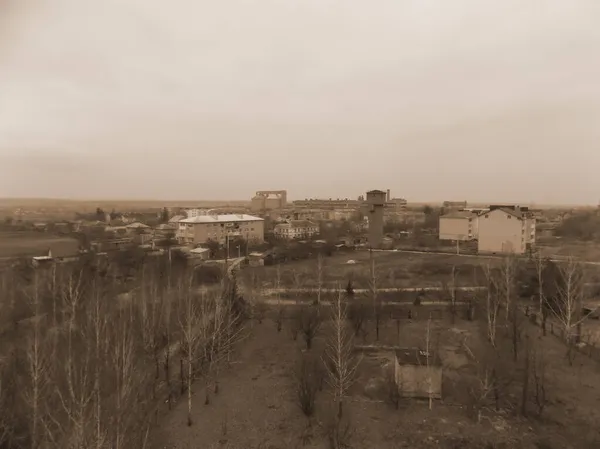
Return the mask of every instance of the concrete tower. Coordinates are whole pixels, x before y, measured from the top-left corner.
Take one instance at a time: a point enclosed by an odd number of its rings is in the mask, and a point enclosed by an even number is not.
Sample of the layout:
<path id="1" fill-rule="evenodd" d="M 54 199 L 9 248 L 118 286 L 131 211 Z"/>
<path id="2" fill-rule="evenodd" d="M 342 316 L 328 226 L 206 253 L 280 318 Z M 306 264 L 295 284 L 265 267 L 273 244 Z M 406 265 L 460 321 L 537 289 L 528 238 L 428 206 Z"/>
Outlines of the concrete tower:
<path id="1" fill-rule="evenodd" d="M 369 247 L 373 249 L 380 248 L 383 240 L 383 228 L 384 222 L 383 222 L 385 203 L 386 205 L 387 192 L 379 190 L 373 190 L 366 193 L 367 213 L 369 225 L 368 238 Z"/>

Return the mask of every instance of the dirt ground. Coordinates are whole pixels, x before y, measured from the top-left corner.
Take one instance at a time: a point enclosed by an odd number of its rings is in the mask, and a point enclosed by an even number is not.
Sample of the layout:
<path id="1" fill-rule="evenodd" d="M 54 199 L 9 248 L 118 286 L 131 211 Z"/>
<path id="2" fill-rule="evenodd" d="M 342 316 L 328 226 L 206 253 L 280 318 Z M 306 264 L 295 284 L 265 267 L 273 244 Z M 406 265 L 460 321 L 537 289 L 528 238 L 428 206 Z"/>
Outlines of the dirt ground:
<path id="1" fill-rule="evenodd" d="M 542 342 L 549 364 L 549 403 L 544 420 L 517 418 L 505 412 L 490 413 L 479 425 L 471 418 L 464 403 L 463 382 L 472 370 L 469 359 L 462 348 L 462 342 L 466 337 L 471 342 L 478 337 L 477 323 L 459 320 L 453 325 L 445 318 L 432 324 L 432 337 L 438 347 L 444 370 L 443 401 L 434 401 L 432 410 L 428 409 L 427 401 L 403 400 L 399 411 L 388 403 L 383 386 L 384 370 L 389 367 L 390 359 L 384 352 L 365 357 L 361 362 L 356 383 L 351 389 L 345 410 L 345 419 L 350 429 L 347 438 L 353 448 L 425 448 L 432 447 L 455 448 L 497 447 L 512 448 L 598 448 L 597 422 L 600 418 L 600 375 L 597 365 L 584 356 L 579 356 L 572 368 L 566 363 L 564 346 L 553 336 L 545 337 Z M 295 371 L 298 359 L 306 347 L 300 337 L 294 342 L 287 322 L 279 334 L 272 320 L 266 320 L 261 324 L 249 325 L 248 337 L 238 345 L 229 365 L 220 375 L 220 393 L 211 395 L 210 405 L 205 405 L 204 386 L 197 384 L 193 401 L 193 423 L 191 427 L 186 426 L 187 403 L 182 399 L 164 419 L 153 438 L 154 449 L 205 448 L 251 449 L 256 448 L 300 448 L 319 449 L 328 447 L 327 431 L 331 416 L 332 398 L 326 386 L 317 398 L 317 411 L 310 427 L 297 405 L 295 398 Z M 395 322 L 388 322 L 381 331 L 379 345 L 423 346 L 425 338 L 425 320 L 402 321 L 399 334 Z M 321 334 L 310 351 L 320 354 L 325 342 Z M 375 333 L 371 327 L 365 343 L 374 343 Z M 356 343 L 364 344 L 361 337 Z"/>
<path id="2" fill-rule="evenodd" d="M 440 286 L 442 279 L 449 278 L 453 266 L 457 267 L 457 285 L 473 286 L 482 283 L 483 275 L 476 269 L 481 263 L 481 259 L 465 256 L 392 252 L 372 252 L 376 268 L 378 287 Z M 369 251 L 356 251 L 333 255 L 323 259 L 323 277 L 325 286 L 336 287 L 339 283 L 344 287 L 351 278 L 355 288 L 368 288 L 370 277 Z M 315 286 L 317 277 L 317 259 L 309 259 L 284 263 L 279 267 L 282 286 L 294 287 L 294 274 L 298 275 L 302 287 Z M 242 276 L 248 277 L 255 273 L 262 281 L 266 288 L 274 287 L 277 276 L 277 265 L 245 269 Z"/>

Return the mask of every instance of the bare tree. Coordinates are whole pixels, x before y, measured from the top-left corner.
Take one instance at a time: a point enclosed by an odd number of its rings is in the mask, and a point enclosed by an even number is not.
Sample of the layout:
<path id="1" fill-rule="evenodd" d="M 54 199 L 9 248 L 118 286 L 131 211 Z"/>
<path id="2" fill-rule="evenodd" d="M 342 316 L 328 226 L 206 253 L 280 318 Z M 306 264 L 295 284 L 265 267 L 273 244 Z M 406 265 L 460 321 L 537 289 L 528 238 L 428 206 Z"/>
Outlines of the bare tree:
<path id="1" fill-rule="evenodd" d="M 537 347 L 532 348 L 530 366 L 531 366 L 532 390 L 532 399 L 536 407 L 538 417 L 541 417 L 548 401 L 547 394 L 547 384 L 546 361 L 543 350 L 541 345 L 537 345 Z"/>
<path id="2" fill-rule="evenodd" d="M 574 348 L 576 337 L 576 330 L 580 329 L 587 316 L 583 314 L 582 306 L 584 293 L 584 278 L 582 265 L 571 257 L 559 267 L 560 280 L 557 284 L 557 297 L 553 300 L 548 300 L 547 303 L 551 312 L 561 326 L 564 338 L 568 346 L 567 357 L 570 365 L 573 365 L 574 355 Z"/>
<path id="3" fill-rule="evenodd" d="M 34 269 L 33 280 L 33 284 L 29 298 L 33 316 L 31 317 L 32 329 L 27 338 L 28 341 L 26 354 L 27 358 L 27 385 L 24 391 L 25 399 L 28 406 L 30 449 L 39 449 L 41 433 L 44 425 L 45 414 L 43 409 L 45 394 L 46 396 L 49 373 L 49 362 L 42 328 L 44 317 L 41 313 L 41 304 L 39 294 L 40 289 L 39 280 L 39 272 Z"/>
<path id="4" fill-rule="evenodd" d="M 191 291 L 191 284 L 183 296 L 183 311 L 180 321 L 181 330 L 183 338 L 182 345 L 182 350 L 186 357 L 187 371 L 187 425 L 192 426 L 192 386 L 194 378 L 194 367 L 197 361 L 200 345 L 204 343 L 203 339 L 207 317 L 203 315 L 202 310 L 199 306 L 196 299 Z M 200 302 L 201 304 L 205 298 L 203 297 Z"/>
<path id="5" fill-rule="evenodd" d="M 310 350 L 312 346 L 312 343 L 319 331 L 321 326 L 321 317 L 319 311 L 318 306 L 314 305 L 303 305 L 298 307 L 295 314 L 296 327 L 302 335 L 306 344 L 306 348 Z"/>
<path id="6" fill-rule="evenodd" d="M 332 320 L 333 330 L 325 350 L 325 364 L 328 374 L 328 382 L 334 390 L 334 396 L 338 406 L 338 419 L 341 419 L 343 412 L 343 399 L 346 393 L 355 380 L 356 372 L 360 360 L 354 356 L 354 345 L 352 334 L 348 332 L 346 323 L 347 319 L 346 312 L 346 307 L 342 300 L 342 296 L 340 292 L 337 298 L 332 305 Z"/>
<path id="7" fill-rule="evenodd" d="M 380 334 L 380 330 L 381 322 L 383 318 L 383 314 L 382 305 L 379 297 L 378 296 L 378 278 L 376 270 L 376 266 L 372 250 L 370 250 L 370 268 L 369 289 L 373 307 L 373 315 L 375 322 L 376 337 L 376 341 L 379 341 Z"/>
<path id="8" fill-rule="evenodd" d="M 368 317 L 368 312 L 367 305 L 363 302 L 359 300 L 353 300 L 349 305 L 347 311 L 347 316 L 350 323 L 352 327 L 354 332 L 354 336 L 357 337 L 362 333 L 364 339 L 366 339 L 367 331 L 364 325 Z"/>
<path id="9" fill-rule="evenodd" d="M 119 449 L 126 448 L 131 437 L 129 434 L 131 422 L 139 417 L 131 414 L 131 407 L 140 399 L 135 394 L 142 382 L 138 374 L 135 357 L 136 351 L 134 336 L 131 325 L 131 319 L 127 314 L 128 312 L 120 311 L 118 316 L 115 320 L 110 352 L 112 368 L 112 376 L 114 384 L 114 398 L 112 416 L 112 428 L 113 434 L 112 447 Z"/>
<path id="10" fill-rule="evenodd" d="M 11 418 L 12 413 L 10 399 L 10 390 L 15 388 L 14 387 L 9 380 L 7 365 L 5 366 L 6 361 L 0 358 L 0 447 L 11 447 L 11 441 L 13 437 L 14 424 Z"/>
<path id="11" fill-rule="evenodd" d="M 321 303 L 322 292 L 324 281 L 324 260 L 320 251 L 317 257 L 316 277 L 317 275 L 317 294 L 316 305 L 320 305 Z"/>
<path id="12" fill-rule="evenodd" d="M 542 335 L 546 336 L 546 302 L 544 292 L 545 285 L 544 280 L 544 269 L 546 265 L 546 261 L 542 258 L 541 254 L 538 250 L 533 258 L 535 269 L 537 282 L 538 304 L 538 312 L 541 322 L 541 327 Z"/>
<path id="13" fill-rule="evenodd" d="M 488 340 L 494 348 L 496 344 L 497 324 L 500 307 L 500 300 L 499 300 L 495 278 L 489 264 L 483 266 L 483 270 L 486 282 L 485 302 L 486 324 L 486 332 Z"/>
<path id="14" fill-rule="evenodd" d="M 428 400 L 429 410 L 432 410 L 433 400 L 432 378 L 431 365 L 431 356 L 430 352 L 431 344 L 431 314 L 430 314 L 427 321 L 426 340 L 426 362 L 427 376 L 428 396 Z"/>
<path id="15" fill-rule="evenodd" d="M 301 356 L 301 359 L 296 373 L 297 377 L 297 394 L 298 404 L 304 415 L 309 418 L 315 413 L 315 401 L 320 382 L 320 372 L 318 364 L 314 357 L 307 354 Z"/>
<path id="16" fill-rule="evenodd" d="M 281 296 L 280 292 L 281 284 L 281 274 L 280 265 L 277 266 L 276 275 L 277 301 L 276 323 L 277 327 L 277 332 L 281 332 L 282 328 L 283 320 L 284 316 L 284 312 L 281 301 Z"/>
<path id="17" fill-rule="evenodd" d="M 387 399 L 392 406 L 397 410 L 399 409 L 401 398 L 401 394 L 402 386 L 399 384 L 398 379 L 396 379 L 394 370 L 390 369 L 386 369 L 385 374 L 385 381 L 386 395 Z"/>
<path id="18" fill-rule="evenodd" d="M 510 309 L 514 299 L 515 292 L 516 263 L 516 259 L 510 255 L 503 258 L 501 266 L 497 285 L 501 293 L 505 309 L 505 323 L 508 323 Z"/>
<path id="19" fill-rule="evenodd" d="M 456 316 L 458 312 L 457 305 L 457 270 L 455 265 L 452 266 L 449 282 L 446 287 L 448 294 L 450 302 L 449 307 L 450 305 L 451 321 L 454 326 L 456 320 Z"/>

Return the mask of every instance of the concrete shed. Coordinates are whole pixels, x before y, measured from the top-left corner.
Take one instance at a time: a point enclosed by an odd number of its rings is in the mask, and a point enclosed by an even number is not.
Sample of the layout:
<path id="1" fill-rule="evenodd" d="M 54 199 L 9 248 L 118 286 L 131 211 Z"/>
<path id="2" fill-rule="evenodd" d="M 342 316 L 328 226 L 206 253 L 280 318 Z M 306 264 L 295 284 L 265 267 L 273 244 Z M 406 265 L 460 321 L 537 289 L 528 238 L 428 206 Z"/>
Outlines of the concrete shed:
<path id="1" fill-rule="evenodd" d="M 395 379 L 402 397 L 421 398 L 427 398 L 442 399 L 442 368 L 439 358 L 436 354 L 415 348 L 408 348 L 395 350 L 395 356 L 394 371 Z"/>

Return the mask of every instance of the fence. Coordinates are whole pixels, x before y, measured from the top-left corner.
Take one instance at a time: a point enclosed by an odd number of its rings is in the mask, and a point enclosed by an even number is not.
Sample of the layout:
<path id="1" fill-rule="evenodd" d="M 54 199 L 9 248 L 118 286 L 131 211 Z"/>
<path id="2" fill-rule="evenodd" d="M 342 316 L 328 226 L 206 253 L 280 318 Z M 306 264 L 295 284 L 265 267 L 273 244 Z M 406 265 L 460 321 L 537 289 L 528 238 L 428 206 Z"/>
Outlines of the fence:
<path id="1" fill-rule="evenodd" d="M 576 334 L 572 336 L 579 341 L 573 346 L 578 352 L 600 363 L 600 347 L 597 346 L 598 340 L 593 332 L 584 332 L 580 335 Z M 567 338 L 564 327 L 558 323 L 552 317 L 546 317 L 546 331 L 557 338 L 567 346 Z M 535 325 L 541 328 L 543 326 L 542 317 L 535 313 L 529 313 L 526 308 L 525 314 L 528 318 L 530 323 Z M 583 327 L 585 324 L 585 320 L 582 325 Z"/>

